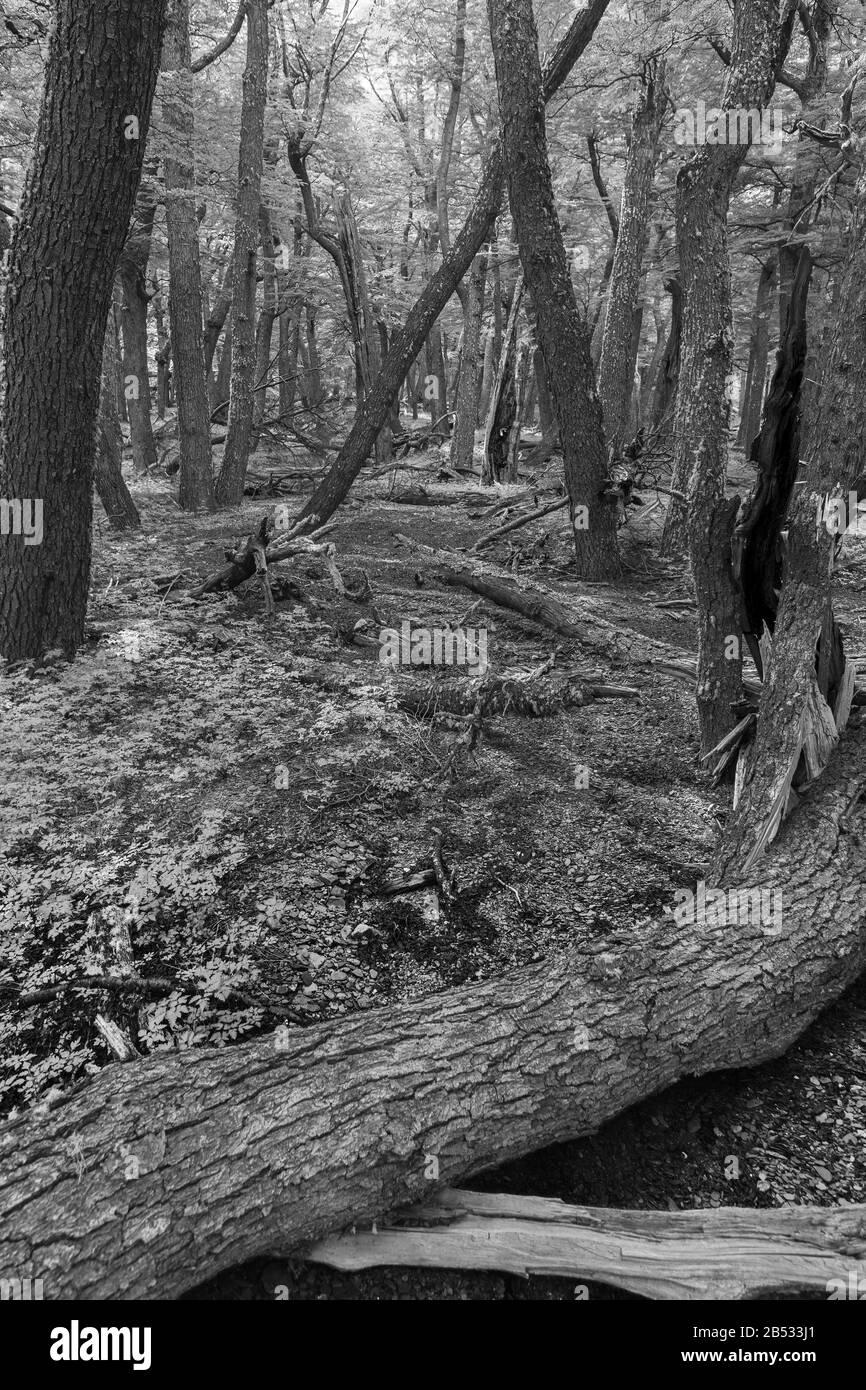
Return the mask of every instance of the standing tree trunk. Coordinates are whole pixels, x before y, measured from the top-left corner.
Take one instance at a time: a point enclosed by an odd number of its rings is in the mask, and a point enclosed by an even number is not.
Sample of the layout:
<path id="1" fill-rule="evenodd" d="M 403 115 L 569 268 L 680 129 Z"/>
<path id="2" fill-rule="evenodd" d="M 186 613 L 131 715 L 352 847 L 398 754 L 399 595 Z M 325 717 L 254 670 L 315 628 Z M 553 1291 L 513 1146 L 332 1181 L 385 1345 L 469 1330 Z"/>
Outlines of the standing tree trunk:
<path id="1" fill-rule="evenodd" d="M 207 381 L 211 411 L 219 404 L 216 394 L 216 379 L 213 369 L 213 365 L 220 336 L 225 326 L 232 300 L 232 276 L 233 264 L 230 260 L 226 266 L 221 286 L 205 325 L 203 344 L 204 367 Z"/>
<path id="2" fill-rule="evenodd" d="M 485 423 L 481 481 L 488 485 L 505 480 L 512 444 L 516 413 L 515 369 L 518 338 L 518 327 L 524 295 L 523 274 L 519 273 L 511 295 L 507 326 L 502 336 L 500 354 Z"/>
<path id="3" fill-rule="evenodd" d="M 194 116 L 189 26 L 189 0 L 171 0 L 163 57 L 164 80 L 162 110 L 164 123 L 170 135 L 169 150 L 164 160 L 166 217 L 169 257 L 169 316 L 178 418 L 180 453 L 179 503 L 184 510 L 211 509 L 214 505 L 210 432 L 210 409 L 204 368 L 202 318 L 203 305 L 193 160 Z"/>
<path id="4" fill-rule="evenodd" d="M 157 351 L 156 355 L 157 377 L 157 415 L 160 420 L 165 418 L 167 408 L 170 403 L 170 378 L 171 344 L 170 337 L 166 331 L 161 284 L 158 276 L 155 272 L 152 278 L 152 303 L 157 333 Z"/>
<path id="5" fill-rule="evenodd" d="M 619 573 L 615 509 L 605 496 L 607 476 L 603 418 L 592 367 L 588 334 L 579 316 L 554 201 L 547 153 L 541 73 L 531 0 L 488 0 L 509 195 L 526 283 L 533 302 L 539 341 L 560 428 L 578 573 L 585 578 L 607 578 Z"/>
<path id="6" fill-rule="evenodd" d="M 263 271 L 263 298 L 256 331 L 256 357 L 255 378 L 256 384 L 253 417 L 256 434 L 266 416 L 266 401 L 274 322 L 277 310 L 277 290 L 274 246 L 269 208 L 263 203 L 260 208 L 259 217 Z"/>
<path id="7" fill-rule="evenodd" d="M 141 524 L 139 514 L 122 475 L 122 435 L 114 388 L 114 382 L 117 376 L 118 354 L 112 314 L 110 314 L 104 344 L 94 474 L 95 487 L 112 529 L 118 530 L 139 529 Z"/>
<path id="8" fill-rule="evenodd" d="M 815 195 L 821 173 L 811 137 L 800 127 L 785 219 L 786 234 L 779 247 L 779 325 L 781 333 L 785 329 L 791 288 L 800 250 L 806 239 L 810 214 L 814 215 Z M 808 124 L 820 119 L 822 102 L 826 88 L 828 64 L 828 41 L 839 6 L 837 0 L 814 0 L 809 17 L 808 35 L 809 61 L 798 92 L 801 100 L 800 120 Z"/>
<path id="9" fill-rule="evenodd" d="M 300 532 L 315 529 L 329 518 L 345 498 L 373 448 L 379 432 L 389 417 L 391 404 L 423 346 L 428 333 L 489 234 L 491 225 L 500 208 L 503 173 L 502 153 L 497 144 L 486 159 L 480 187 L 461 232 L 409 314 L 403 328 L 394 335 L 388 355 L 372 392 L 355 421 L 333 465 L 299 514 L 295 528 Z M 544 99 L 548 101 L 559 88 L 590 41 L 610 0 L 591 0 L 587 7 L 577 15 L 544 68 Z"/>
<path id="10" fill-rule="evenodd" d="M 90 568 L 93 471 L 103 346 L 114 277 L 138 189 L 156 79 L 165 10 L 164 0 L 58 0 L 48 48 L 44 87 L 33 150 L 10 254 L 5 302 L 2 378 L 3 419 L 0 434 L 0 495 L 7 499 L 39 499 L 43 504 L 44 534 L 42 544 L 26 545 L 22 536 L 8 535 L 0 546 L 0 653 L 10 660 L 37 658 L 51 648 L 73 654 L 83 639 Z"/>
<path id="11" fill-rule="evenodd" d="M 263 167 L 263 137 L 267 84 L 268 24 L 266 0 L 250 0 L 247 9 L 247 49 L 243 85 L 233 277 L 234 290 L 231 317 L 232 348 L 230 400 L 226 443 L 216 487 L 216 497 L 220 504 L 237 505 L 242 499 L 251 442 L 255 361 L 255 317 L 256 271 L 261 180 Z"/>
<path id="12" fill-rule="evenodd" d="M 153 184 L 147 179 L 140 186 L 131 228 L 124 244 L 119 266 L 120 281 L 122 290 L 121 321 L 123 340 L 123 370 L 134 467 L 140 473 L 146 473 L 156 465 L 157 455 L 151 420 L 151 404 L 147 334 L 147 313 L 149 300 L 146 277 L 157 199 Z"/>
<path id="13" fill-rule="evenodd" d="M 773 288 L 776 279 L 777 263 L 775 255 L 762 265 L 759 276 L 755 306 L 751 322 L 748 365 L 741 407 L 741 415 L 737 438 L 737 445 L 748 450 L 760 428 L 762 406 L 769 351 L 769 323 Z"/>
<path id="14" fill-rule="evenodd" d="M 618 458 L 626 441 L 637 352 L 634 331 L 634 316 L 640 305 L 641 269 L 647 242 L 651 196 L 660 132 L 668 102 L 663 65 L 652 59 L 644 65 L 632 120 L 631 131 L 599 365 L 599 394 L 602 402 L 607 440 Z"/>
<path id="15" fill-rule="evenodd" d="M 487 256 L 482 252 L 474 261 L 469 278 L 469 295 L 464 320 L 464 330 L 454 429 L 451 441 L 450 460 L 451 468 L 471 470 L 474 466 L 474 448 L 478 398 L 479 362 L 487 267 Z"/>
<path id="16" fill-rule="evenodd" d="M 682 321 L 682 290 L 678 278 L 672 277 L 664 281 L 665 289 L 671 297 L 671 317 L 664 353 L 654 388 L 651 419 L 651 431 L 666 435 L 671 433 L 673 408 L 675 403 L 680 367 Z"/>
<path id="17" fill-rule="evenodd" d="M 684 299 L 682 358 L 675 419 L 675 479 L 689 476 L 687 530 L 698 609 L 698 661 L 697 702 L 703 753 L 713 748 L 734 724 L 732 706 L 740 696 L 742 662 L 736 593 L 731 574 L 731 543 L 735 506 L 725 500 L 730 402 L 727 386 L 733 370 L 733 341 L 727 217 L 732 184 L 747 152 L 752 123 L 737 121 L 736 142 L 706 145 L 684 164 L 677 178 L 677 234 Z M 776 71 L 790 42 L 794 5 L 787 4 L 781 21 L 778 0 L 735 0 L 732 55 L 723 103 L 723 111 L 763 110 L 774 91 Z M 676 502 L 673 498 L 663 534 L 663 549 L 669 554 L 678 541 Z"/>

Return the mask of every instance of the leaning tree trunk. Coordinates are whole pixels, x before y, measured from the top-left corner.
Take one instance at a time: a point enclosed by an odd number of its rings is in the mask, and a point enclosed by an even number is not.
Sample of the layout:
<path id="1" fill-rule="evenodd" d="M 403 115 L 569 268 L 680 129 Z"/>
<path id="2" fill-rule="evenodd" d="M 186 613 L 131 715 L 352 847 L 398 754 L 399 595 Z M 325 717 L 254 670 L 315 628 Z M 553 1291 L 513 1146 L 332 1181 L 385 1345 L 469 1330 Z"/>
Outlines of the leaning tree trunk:
<path id="1" fill-rule="evenodd" d="M 202 288 L 195 193 L 193 89 L 189 29 L 189 0 L 172 0 L 163 56 L 164 79 L 162 113 L 171 140 L 164 160 L 166 219 L 169 259 L 169 317 L 180 445 L 180 472 L 179 503 L 184 510 L 211 509 L 214 505 L 210 429 L 210 409 L 203 359 Z"/>
<path id="2" fill-rule="evenodd" d="M 736 137 L 739 142 L 703 146 L 681 169 L 677 179 L 677 235 L 684 300 L 682 359 L 676 409 L 674 478 L 689 477 L 686 523 L 678 516 L 673 498 L 663 534 L 663 552 L 675 550 L 685 523 L 698 605 L 698 672 L 696 698 L 704 754 L 714 747 L 734 724 L 733 706 L 740 694 L 742 663 L 739 645 L 738 604 L 729 561 L 734 512 L 725 500 L 730 406 L 728 383 L 733 371 L 733 340 L 727 214 L 733 182 L 746 154 L 751 127 L 738 122 Z M 776 70 L 788 46 L 793 6 L 787 3 L 783 23 L 778 0 L 736 0 L 731 62 L 722 111 L 764 110 L 774 90 Z"/>
<path id="3" fill-rule="evenodd" d="M 589 1134 L 626 1108 L 683 1078 L 763 1063 L 784 1053 L 819 1013 L 866 968 L 866 803 L 857 796 L 866 774 L 866 734 L 861 730 L 848 739 L 814 798 L 798 809 L 752 889 L 781 893 L 782 931 L 774 921 L 725 926 L 708 903 L 706 920 L 685 927 L 669 915 L 610 938 L 589 936 L 564 958 L 536 963 L 508 977 L 302 1029 L 287 1029 L 237 1047 L 160 1055 L 107 1069 L 92 1083 L 7 1124 L 0 1132 L 0 1267 L 43 1279 L 46 1298 L 170 1298 L 236 1264 L 260 1255 L 303 1254 L 303 1243 L 425 1197 L 444 1185 L 556 1142 Z"/>
<path id="4" fill-rule="evenodd" d="M 424 344 L 429 331 L 482 246 L 500 206 L 504 173 L 501 151 L 497 143 L 486 159 L 480 188 L 462 230 L 407 317 L 405 325 L 393 336 L 390 352 L 333 465 L 301 511 L 296 524 L 298 530 L 309 531 L 324 523 L 342 503 L 372 450 L 379 432 L 389 417 L 391 404 Z M 574 20 L 544 68 L 544 100 L 549 100 L 561 86 L 593 36 L 610 0 L 592 0 Z"/>
<path id="5" fill-rule="evenodd" d="M 233 296 L 231 316 L 232 347 L 230 400 L 226 442 L 215 492 L 219 504 L 237 505 L 242 499 L 251 441 L 254 391 L 256 267 L 263 154 L 264 117 L 267 89 L 268 21 L 266 0 L 250 0 L 247 10 L 247 50 L 244 76 L 238 173 L 237 209 L 233 261 Z"/>
<path id="6" fill-rule="evenodd" d="M 637 349 L 634 339 L 633 320 L 641 299 L 641 269 L 647 242 L 651 195 L 661 127 L 667 107 L 664 64 L 651 60 L 645 64 L 634 110 L 602 342 L 598 381 L 608 443 L 619 458 L 627 435 Z"/>
<path id="7" fill-rule="evenodd" d="M 146 279 L 157 200 L 155 188 L 148 178 L 140 186 L 131 228 L 124 244 L 119 266 L 120 283 L 122 288 L 121 321 L 123 341 L 123 374 L 127 399 L 127 409 L 134 466 L 139 473 L 146 473 L 156 465 L 157 455 L 151 420 L 151 404 L 147 334 L 147 315 L 149 299 Z"/>
<path id="8" fill-rule="evenodd" d="M 116 530 L 141 529 L 140 516 L 122 475 L 122 434 L 114 387 L 117 370 L 117 347 L 112 314 L 110 315 L 104 343 L 101 386 L 94 471 L 95 488 L 112 528 Z"/>
<path id="9" fill-rule="evenodd" d="M 607 578 L 619 573 L 615 509 L 605 496 L 607 473 L 602 407 L 596 390 L 587 330 L 579 315 L 555 207 L 547 153 L 541 73 L 531 0 L 489 0 L 490 29 L 494 53 L 509 197 L 526 285 L 533 302 L 539 342 L 560 428 L 578 574 L 586 578 Z"/>
<path id="10" fill-rule="evenodd" d="M 11 660 L 35 657 L 55 647 L 73 654 L 83 639 L 90 568 L 94 443 L 99 402 L 103 343 L 115 272 L 134 206 L 156 81 L 165 8 L 164 0 L 94 0 L 88 5 L 58 0 L 49 44 L 43 93 L 33 150 L 10 254 L 4 314 L 4 347 L 0 396 L 4 402 L 0 448 L 0 495 L 8 499 L 41 499 L 45 521 L 43 543 L 25 546 L 23 537 L 8 535 L 0 546 L 0 653 Z"/>

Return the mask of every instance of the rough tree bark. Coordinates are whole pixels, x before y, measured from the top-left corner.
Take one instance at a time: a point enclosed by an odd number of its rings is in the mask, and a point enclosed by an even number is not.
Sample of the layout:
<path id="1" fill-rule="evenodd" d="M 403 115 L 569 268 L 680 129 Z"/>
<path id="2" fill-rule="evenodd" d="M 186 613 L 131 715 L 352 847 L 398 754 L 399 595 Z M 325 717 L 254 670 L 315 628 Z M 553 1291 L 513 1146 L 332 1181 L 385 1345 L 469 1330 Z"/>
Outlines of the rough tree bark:
<path id="1" fill-rule="evenodd" d="M 777 833 L 789 807 L 792 782 L 810 782 L 818 778 L 848 716 L 853 685 L 853 667 L 847 660 L 833 613 L 831 579 L 840 530 L 857 521 L 848 510 L 848 494 L 862 492 L 862 442 L 866 428 L 866 399 L 862 387 L 866 356 L 866 183 L 861 172 L 850 252 L 840 295 L 846 311 L 837 318 L 813 430 L 812 453 L 805 483 L 789 512 L 781 589 L 769 663 L 759 703 L 755 741 L 741 758 L 737 782 L 738 796 L 730 828 L 729 847 L 718 859 L 721 869 L 736 855 L 748 863 L 756 862 Z M 797 476 L 799 421 L 795 416 L 786 445 L 790 454 L 789 475 Z M 840 529 L 828 523 L 825 505 L 830 497 L 839 498 Z M 802 375 L 803 343 L 797 367 Z"/>
<path id="2" fill-rule="evenodd" d="M 210 409 L 203 361 L 202 290 L 194 173 L 194 114 L 189 27 L 189 0 L 171 0 L 163 56 L 162 117 L 171 138 L 164 161 L 166 220 L 169 254 L 169 316 L 180 447 L 179 503 L 184 510 L 214 507 L 210 428 Z"/>
<path id="3" fill-rule="evenodd" d="M 10 660 L 39 656 L 57 647 L 72 655 L 83 639 L 90 566 L 93 466 L 104 337 L 115 272 L 134 206 L 156 81 L 165 8 L 164 0 L 96 0 L 86 6 L 63 0 L 57 4 L 48 49 L 45 82 L 34 145 L 10 255 L 4 313 L 3 416 L 0 438 L 0 495 L 8 499 L 42 499 L 45 535 L 40 545 L 25 545 L 23 536 L 8 535 L 0 548 L 0 652 Z"/>
<path id="4" fill-rule="evenodd" d="M 255 315 L 256 271 L 261 181 L 263 168 L 264 115 L 267 89 L 268 19 L 266 0 L 251 0 L 246 9 L 247 49 L 244 75 L 238 174 L 237 210 L 233 259 L 233 297 L 231 315 L 232 348 L 230 398 L 226 441 L 215 493 L 219 504 L 237 505 L 242 499 L 252 433 L 255 360 Z"/>
<path id="5" fill-rule="evenodd" d="M 601 403 L 596 390 L 587 331 L 579 316 L 555 207 L 547 151 L 537 35 L 530 0 L 488 0 L 510 202 L 527 289 L 533 301 L 539 342 L 560 429 L 578 574 L 588 578 L 610 577 L 619 573 L 615 509 L 605 496 L 607 464 Z"/>
<path id="6" fill-rule="evenodd" d="M 640 302 L 641 271 L 648 233 L 651 195 L 661 127 L 668 104 L 664 65 L 653 59 L 644 64 L 633 115 L 602 343 L 598 383 L 608 443 L 618 458 L 626 441 L 637 351 L 633 333 L 633 318 Z"/>
<path id="7" fill-rule="evenodd" d="M 445 1185 L 545 1145 L 592 1132 L 623 1109 L 688 1075 L 758 1064 L 783 1054 L 814 1018 L 866 967 L 866 860 L 859 845 L 866 830 L 866 804 L 856 798 L 866 778 L 866 733 L 850 735 L 815 796 L 799 808 L 753 887 L 782 893 L 783 928 L 710 924 L 684 927 L 671 918 L 635 924 L 630 932 L 584 941 L 562 960 L 546 960 L 501 979 L 303 1029 L 289 1030 L 237 1047 L 158 1056 L 108 1068 L 95 1081 L 0 1130 L 0 1267 L 43 1279 L 47 1298 L 170 1298 L 226 1268 L 258 1255 L 299 1253 L 303 1243 L 431 1195 L 430 1155 Z"/>
<path id="8" fill-rule="evenodd" d="M 740 694 L 742 665 L 738 645 L 738 605 L 729 567 L 733 512 L 725 497 L 730 400 L 727 386 L 733 370 L 733 339 L 727 217 L 733 181 L 748 151 L 752 123 L 735 122 L 727 143 L 706 144 L 682 166 L 677 179 L 677 235 L 684 300 L 681 363 L 675 420 L 674 488 L 681 489 L 683 478 L 688 478 L 688 513 L 685 519 L 672 498 L 661 543 L 664 553 L 675 551 L 686 528 L 698 607 L 698 675 L 696 696 L 703 752 L 711 750 L 734 725 L 733 706 Z M 796 7 L 787 0 L 781 11 L 777 0 L 735 0 L 732 56 L 721 109 L 735 113 L 765 108 L 774 90 L 776 73 L 788 47 Z"/>
<path id="9" fill-rule="evenodd" d="M 389 417 L 391 404 L 423 346 L 430 328 L 459 284 L 489 234 L 490 227 L 500 207 L 504 173 L 501 151 L 497 142 L 486 159 L 480 187 L 466 221 L 450 251 L 408 315 L 405 325 L 393 336 L 390 350 L 373 388 L 333 464 L 300 513 L 296 524 L 298 530 L 311 531 L 330 517 L 344 499 L 371 452 L 379 432 Z M 544 100 L 551 100 L 589 43 L 610 0 L 594 0 L 577 15 L 543 70 Z"/>

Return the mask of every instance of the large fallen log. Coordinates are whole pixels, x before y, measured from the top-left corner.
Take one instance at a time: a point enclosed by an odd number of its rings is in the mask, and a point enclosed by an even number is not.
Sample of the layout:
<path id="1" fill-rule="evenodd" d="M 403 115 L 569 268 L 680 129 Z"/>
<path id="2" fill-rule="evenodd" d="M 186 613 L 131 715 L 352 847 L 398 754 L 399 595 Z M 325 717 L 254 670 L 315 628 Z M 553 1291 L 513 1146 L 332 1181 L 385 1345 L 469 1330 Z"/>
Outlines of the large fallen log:
<path id="1" fill-rule="evenodd" d="M 866 1206 L 788 1208 L 780 1210 L 721 1209 L 679 1212 L 631 1211 L 573 1206 L 551 1199 L 445 1189 L 427 1203 L 397 1213 L 393 1223 L 377 1223 L 377 1230 L 345 1233 L 315 1243 L 304 1254 L 309 1261 L 352 1272 L 381 1266 L 496 1271 L 523 1276 L 559 1276 L 602 1283 L 651 1299 L 696 1300 L 753 1300 L 771 1293 L 827 1295 L 835 1287 L 843 1299 L 866 1283 Z"/>
<path id="2" fill-rule="evenodd" d="M 549 1144 L 590 1133 L 622 1110 L 684 1077 L 759 1063 L 780 1055 L 866 966 L 866 805 L 858 799 L 866 780 L 866 733 L 861 729 L 847 734 L 820 783 L 784 826 L 751 890 L 782 895 L 762 926 L 749 895 L 726 899 L 726 925 L 719 925 L 717 904 L 688 926 L 669 915 L 605 937 L 583 937 L 580 902 L 575 900 L 575 945 L 570 952 L 492 981 L 302 1029 L 287 1029 L 239 1047 L 162 1055 L 107 1068 L 95 1081 L 8 1124 L 0 1132 L 0 1267 L 20 1277 L 41 1277 L 47 1298 L 169 1298 L 252 1256 L 287 1254 L 306 1242 L 433 1194 L 437 1182 L 445 1185 Z"/>

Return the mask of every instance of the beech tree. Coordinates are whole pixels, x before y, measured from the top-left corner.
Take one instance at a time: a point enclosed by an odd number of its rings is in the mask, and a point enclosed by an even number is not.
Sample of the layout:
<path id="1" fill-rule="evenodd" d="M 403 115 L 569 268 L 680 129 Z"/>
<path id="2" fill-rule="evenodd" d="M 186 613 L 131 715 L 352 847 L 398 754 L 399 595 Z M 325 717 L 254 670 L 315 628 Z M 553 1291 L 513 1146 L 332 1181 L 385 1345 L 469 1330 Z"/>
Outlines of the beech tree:
<path id="1" fill-rule="evenodd" d="M 163 55 L 164 82 L 163 115 L 171 140 L 165 159 L 165 190 L 169 261 L 169 313 L 178 413 L 180 454 L 180 505 L 186 509 L 211 508 L 214 502 L 210 432 L 210 413 L 205 380 L 202 337 L 202 289 L 193 165 L 194 116 L 189 23 L 189 0 L 172 0 Z"/>
<path id="2" fill-rule="evenodd" d="M 40 545 L 25 545 L 23 536 L 7 536 L 0 547 L 0 651 L 7 659 L 38 658 L 51 648 L 73 653 L 83 639 L 89 576 L 95 429 L 99 406 L 103 342 L 115 274 L 138 190 L 157 74 L 165 11 L 165 0 L 98 0 L 86 7 L 64 0 L 57 7 L 50 39 L 33 159 L 28 173 L 12 243 L 4 308 L 3 415 L 0 430 L 0 494 L 8 498 L 41 498 L 44 510 L 44 539 Z"/>
<path id="3" fill-rule="evenodd" d="M 255 302 L 266 90 L 267 84 L 268 26 L 266 0 L 249 0 L 246 11 L 247 35 L 247 56 L 244 74 L 238 176 L 238 192 L 232 279 L 233 293 L 231 312 L 232 353 L 230 400 L 227 434 L 222 462 L 216 486 L 216 498 L 221 503 L 237 503 L 242 496 L 251 442 L 256 357 Z"/>
<path id="4" fill-rule="evenodd" d="M 602 408 L 595 385 L 588 335 L 577 310 L 554 203 L 546 148 L 541 70 L 531 0 L 490 0 L 489 9 L 501 114 L 503 148 L 511 205 L 527 287 L 532 297 L 540 347 L 560 429 L 579 574 L 596 578 L 617 573 L 616 511 L 605 495 L 606 461 Z"/>

